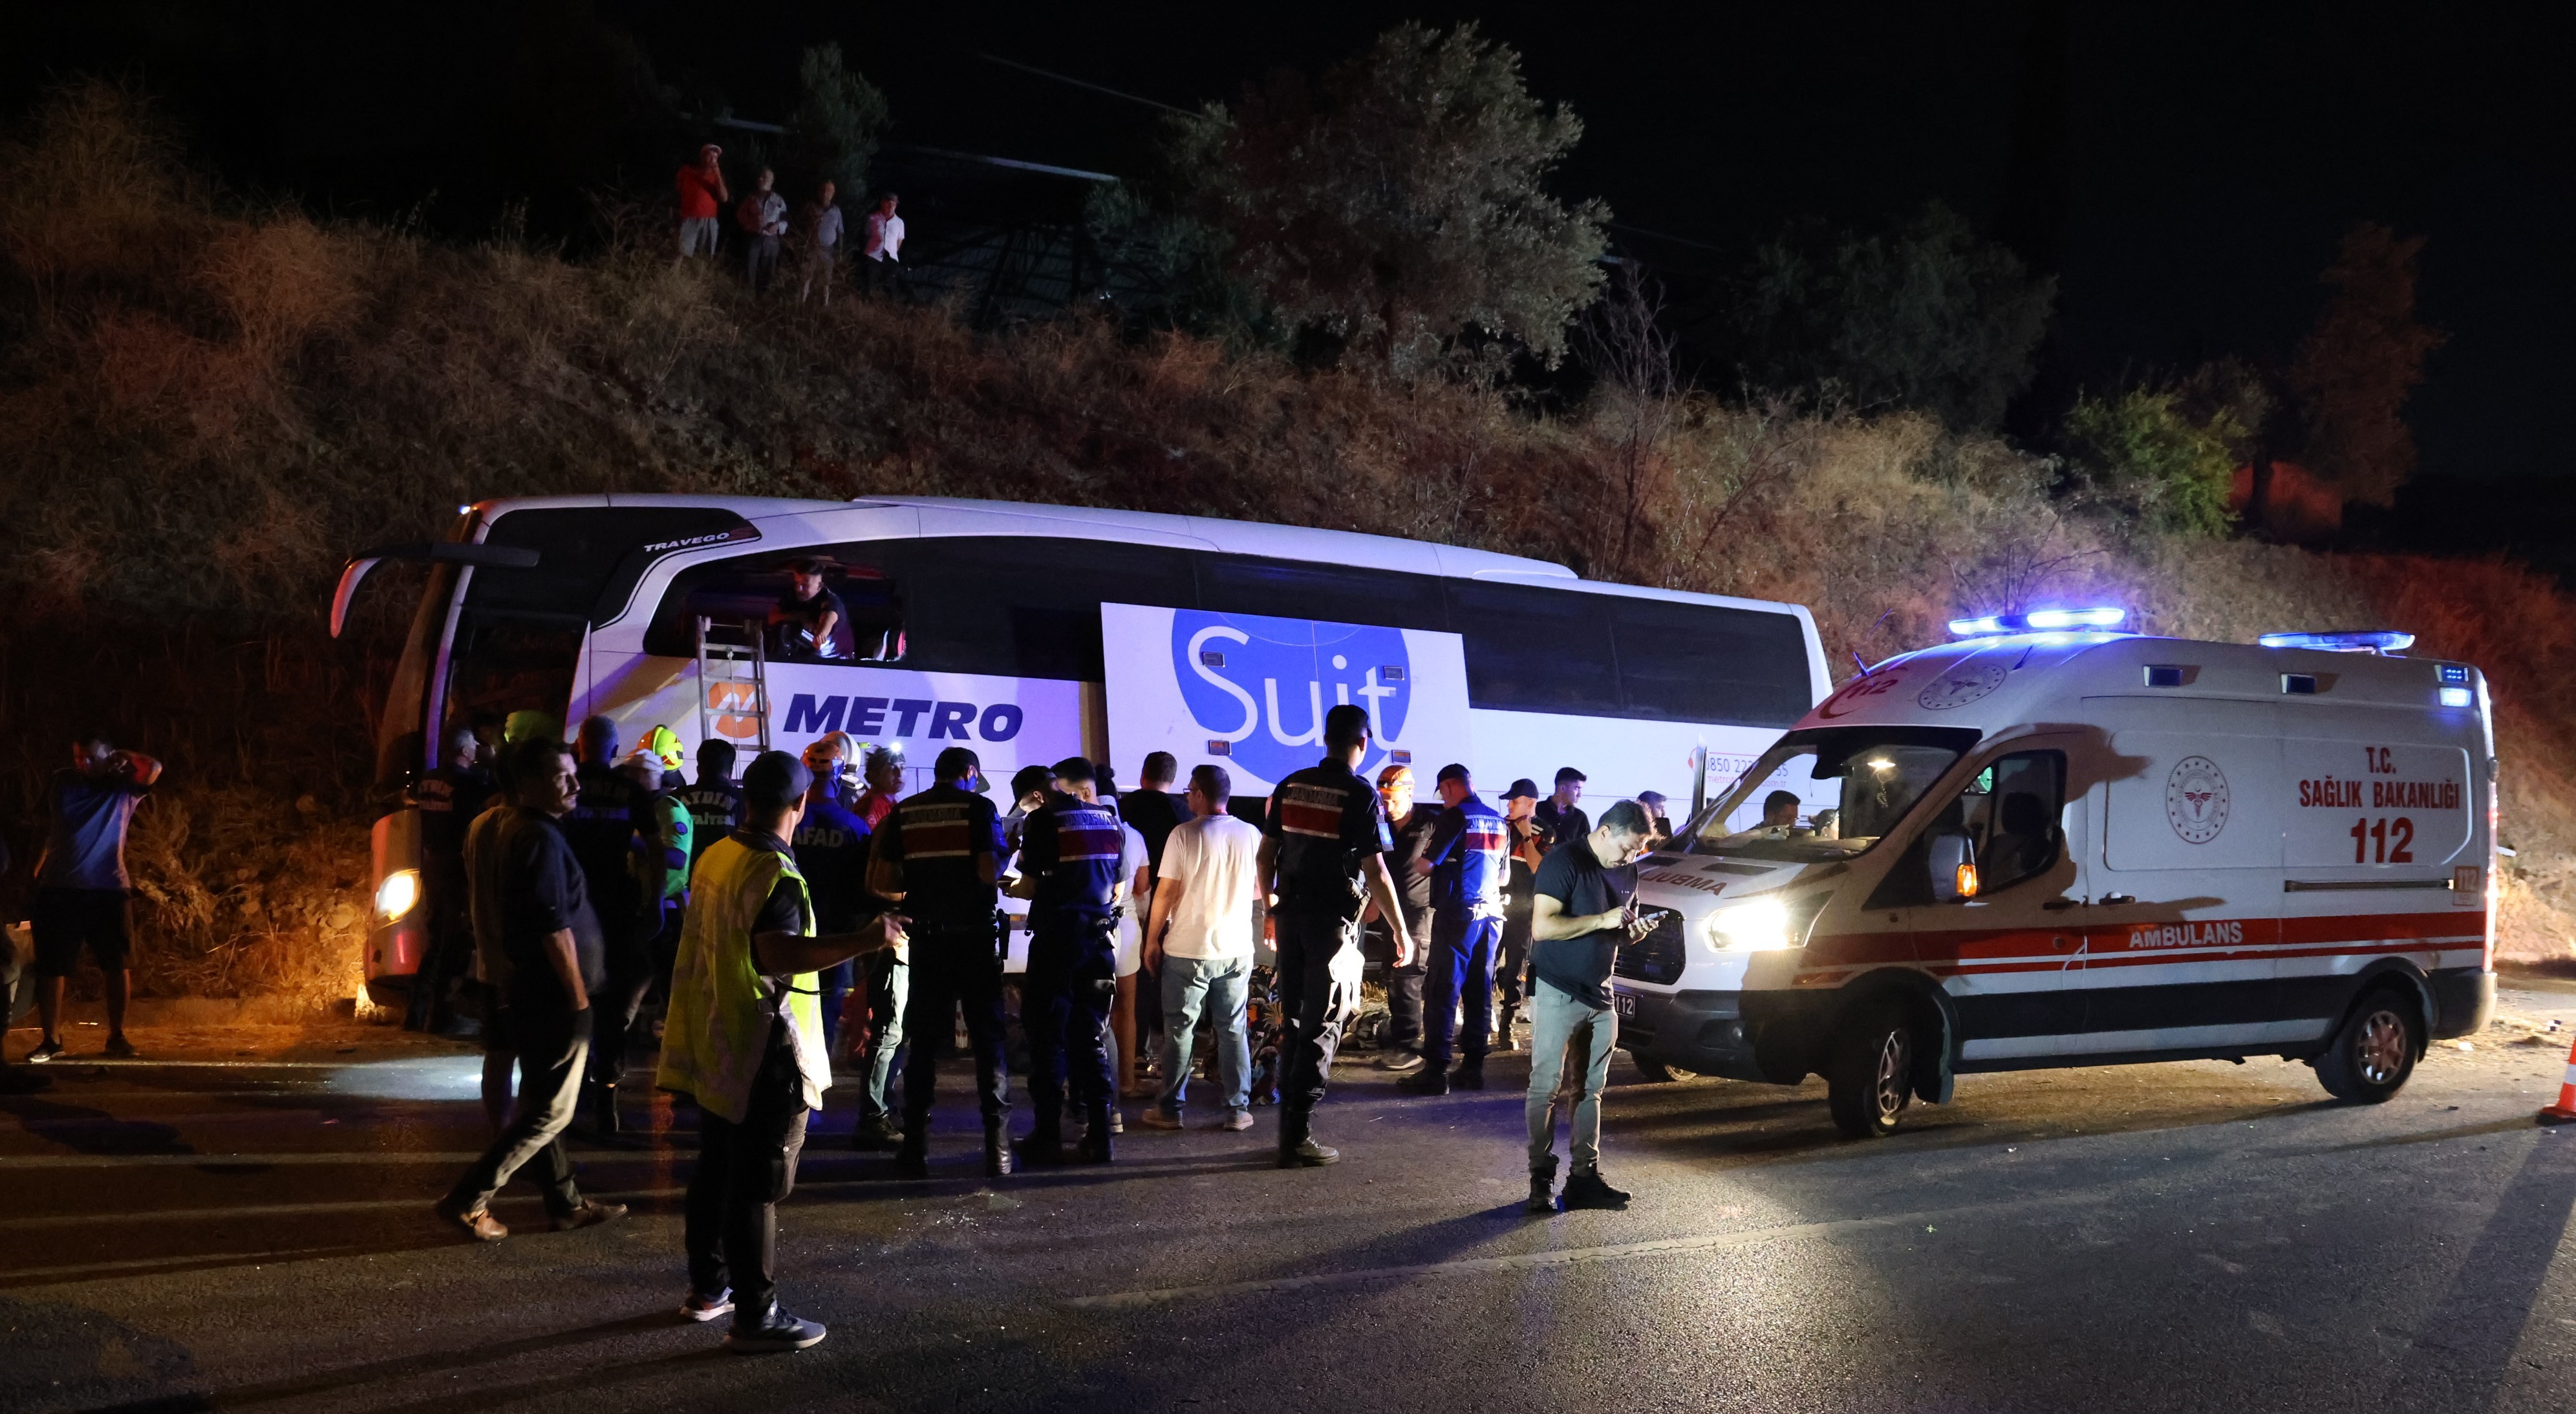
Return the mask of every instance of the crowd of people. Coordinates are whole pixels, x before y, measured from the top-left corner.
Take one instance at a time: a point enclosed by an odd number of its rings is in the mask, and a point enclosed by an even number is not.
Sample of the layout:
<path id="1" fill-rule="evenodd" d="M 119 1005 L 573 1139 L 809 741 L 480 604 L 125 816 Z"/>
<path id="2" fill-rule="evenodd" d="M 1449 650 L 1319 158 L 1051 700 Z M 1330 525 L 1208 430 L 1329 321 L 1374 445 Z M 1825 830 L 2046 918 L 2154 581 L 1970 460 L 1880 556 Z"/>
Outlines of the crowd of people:
<path id="1" fill-rule="evenodd" d="M 1382 1066 L 1418 1094 L 1482 1088 L 1489 1053 L 1527 1046 L 1529 1208 L 1622 1207 L 1629 1198 L 1601 1175 L 1599 1106 L 1616 1032 L 1609 983 L 1615 948 L 1642 935 L 1633 863 L 1665 835 L 1659 798 L 1616 802 L 1594 824 L 1581 805 L 1585 776 L 1566 767 L 1547 796 L 1520 779 L 1489 805 L 1464 764 L 1439 769 L 1433 807 L 1402 764 L 1363 780 L 1372 734 L 1366 711 L 1344 704 L 1325 714 L 1323 759 L 1286 777 L 1257 809 L 1237 803 L 1224 765 L 1199 764 L 1176 794 L 1177 761 L 1157 751 L 1124 794 L 1082 757 L 1021 769 L 999 807 L 970 748 L 942 750 L 925 789 L 906 794 L 901 755 L 833 731 L 796 754 L 764 751 L 737 776 L 734 745 L 706 740 L 687 779 L 677 736 L 657 726 L 628 754 L 612 718 L 589 718 L 571 736 L 534 711 L 451 730 L 409 794 L 421 817 L 428 946 L 412 988 L 412 1025 L 479 1034 L 492 1145 L 455 1181 L 439 1212 L 477 1240 L 509 1236 L 489 1205 L 515 1175 L 530 1171 L 557 1231 L 615 1221 L 626 1209 L 582 1194 L 563 1140 L 574 1127 L 619 1143 L 629 1061 L 659 1040 L 652 1087 L 695 1108 L 700 1153 L 685 1198 L 686 1315 L 732 1321 L 727 1344 L 742 1350 L 803 1348 L 825 1333 L 777 1303 L 775 1220 L 838 1059 L 860 1084 L 853 1145 L 892 1151 L 899 1177 L 928 1177 L 931 1106 L 942 1050 L 962 1025 L 976 1080 L 983 1173 L 1114 1160 L 1131 1100 L 1144 1130 L 1183 1129 L 1197 1086 L 1219 1130 L 1250 1130 L 1255 1105 L 1276 1099 L 1280 1167 L 1321 1167 L 1341 1158 L 1313 1129 L 1372 956 L 1386 968 Z M 32 909 L 44 1037 L 28 1060 L 54 1059 L 63 981 L 86 946 L 109 978 L 110 1054 L 135 1054 L 124 1034 L 124 826 L 161 766 L 91 735 L 53 785 L 53 827 Z M 1029 942 L 1015 991 L 1031 1123 L 1011 1134 L 1007 896 L 1025 902 Z M 1571 1175 L 1557 1188 L 1559 1119 L 1568 1125 Z"/>
<path id="2" fill-rule="evenodd" d="M 799 303 L 818 298 L 826 306 L 842 277 L 846 226 L 835 181 L 819 180 L 807 200 L 791 211 L 788 199 L 776 189 L 775 170 L 763 166 L 753 173 L 751 187 L 737 203 L 724 174 L 722 147 L 704 143 L 693 162 L 680 168 L 675 179 L 678 208 L 675 258 L 719 260 L 727 243 L 723 214 L 730 206 L 736 229 L 730 241 L 746 283 L 760 295 L 793 282 Z M 901 251 L 907 234 L 897 192 L 880 191 L 864 218 L 855 259 L 863 286 L 873 293 L 892 295 L 905 291 Z"/>

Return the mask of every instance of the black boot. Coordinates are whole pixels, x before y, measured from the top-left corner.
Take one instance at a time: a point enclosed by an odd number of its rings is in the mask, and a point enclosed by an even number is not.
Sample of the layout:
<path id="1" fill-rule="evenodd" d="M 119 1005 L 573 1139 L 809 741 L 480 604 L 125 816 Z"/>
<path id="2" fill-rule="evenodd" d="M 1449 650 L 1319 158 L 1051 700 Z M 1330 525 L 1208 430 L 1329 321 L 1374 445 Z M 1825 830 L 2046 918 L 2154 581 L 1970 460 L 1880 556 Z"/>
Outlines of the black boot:
<path id="1" fill-rule="evenodd" d="M 1517 1051 L 1520 1047 L 1513 1034 L 1517 1016 L 1517 1004 L 1501 1006 L 1495 1037 L 1495 1049 L 1508 1052 Z"/>
<path id="2" fill-rule="evenodd" d="M 1451 1079 L 1444 1068 L 1427 1066 L 1415 1073 L 1405 1076 L 1397 1082 L 1397 1088 L 1408 1093 L 1441 1096 L 1449 1094 L 1451 1090 Z"/>
<path id="3" fill-rule="evenodd" d="M 1114 1157 L 1114 1143 L 1112 1130 L 1105 1118 L 1094 1118 L 1077 1147 L 1077 1158 L 1081 1163 L 1104 1164 L 1112 1162 Z"/>
<path id="4" fill-rule="evenodd" d="M 906 1127 L 896 1155 L 895 1166 L 897 1177 L 905 1179 L 926 1179 L 928 1175 L 926 1154 L 927 1144 L 926 1124 L 916 1123 Z"/>
<path id="5" fill-rule="evenodd" d="M 1564 1204 L 1567 1209 L 1598 1209 L 1623 1210 L 1633 1195 L 1612 1187 L 1595 1170 L 1576 1172 L 1567 1180 L 1564 1192 Z"/>
<path id="6" fill-rule="evenodd" d="M 1449 1077 L 1449 1086 L 1454 1089 L 1482 1091 L 1485 1087 L 1481 1056 L 1462 1061 Z"/>
<path id="7" fill-rule="evenodd" d="M 1532 1214 L 1552 1214 L 1557 1210 L 1553 1191 L 1556 1169 L 1555 1159 L 1551 1155 L 1545 1167 L 1533 1167 L 1530 1171 L 1530 1191 L 1526 1211 Z"/>
<path id="8" fill-rule="evenodd" d="M 1020 1166 L 1035 1168 L 1058 1166 L 1065 1162 L 1060 1127 L 1042 1121 L 1038 1128 L 1015 1143 L 1017 1161 Z"/>
<path id="9" fill-rule="evenodd" d="M 1012 1156 L 1005 1127 L 999 1120 L 986 1123 L 984 1134 L 984 1171 L 987 1178 L 1007 1177 L 1012 1171 Z"/>

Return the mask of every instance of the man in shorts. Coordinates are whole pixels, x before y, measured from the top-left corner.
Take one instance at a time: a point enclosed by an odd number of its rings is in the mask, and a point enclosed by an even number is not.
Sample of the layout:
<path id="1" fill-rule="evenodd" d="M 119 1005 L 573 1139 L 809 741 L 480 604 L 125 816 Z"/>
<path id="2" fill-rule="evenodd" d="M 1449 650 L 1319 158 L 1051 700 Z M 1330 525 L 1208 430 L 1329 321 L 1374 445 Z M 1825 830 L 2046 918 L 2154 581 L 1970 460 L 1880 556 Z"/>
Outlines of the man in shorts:
<path id="1" fill-rule="evenodd" d="M 31 912 L 42 1039 L 27 1060 L 46 1063 L 64 1054 L 58 1035 L 66 982 L 85 944 L 104 976 L 109 1033 L 104 1053 L 111 1058 L 133 1059 L 137 1053 L 122 1031 L 130 991 L 128 899 L 132 888 L 123 853 L 133 812 L 161 776 L 163 764 L 147 756 L 115 748 L 105 733 L 91 732 L 73 739 L 73 765 L 55 774 L 47 789 L 51 821 L 47 847 L 37 866 Z"/>

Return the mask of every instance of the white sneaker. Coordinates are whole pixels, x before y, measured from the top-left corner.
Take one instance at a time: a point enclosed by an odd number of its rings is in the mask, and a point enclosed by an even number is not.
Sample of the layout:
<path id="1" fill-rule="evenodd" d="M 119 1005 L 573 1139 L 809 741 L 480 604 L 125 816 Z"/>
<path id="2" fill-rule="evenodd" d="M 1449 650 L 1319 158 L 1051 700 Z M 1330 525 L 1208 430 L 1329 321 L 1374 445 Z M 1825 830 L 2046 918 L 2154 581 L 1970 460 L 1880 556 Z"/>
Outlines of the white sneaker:
<path id="1" fill-rule="evenodd" d="M 1227 1131 L 1243 1131 L 1252 1128 L 1254 1123 L 1253 1118 L 1248 1110 L 1231 1110 L 1218 1127 Z"/>
<path id="2" fill-rule="evenodd" d="M 1423 1058 L 1418 1052 L 1406 1050 L 1395 1052 L 1381 1059 L 1379 1064 L 1382 1069 L 1392 1072 L 1408 1072 L 1420 1069 L 1425 1063 Z"/>

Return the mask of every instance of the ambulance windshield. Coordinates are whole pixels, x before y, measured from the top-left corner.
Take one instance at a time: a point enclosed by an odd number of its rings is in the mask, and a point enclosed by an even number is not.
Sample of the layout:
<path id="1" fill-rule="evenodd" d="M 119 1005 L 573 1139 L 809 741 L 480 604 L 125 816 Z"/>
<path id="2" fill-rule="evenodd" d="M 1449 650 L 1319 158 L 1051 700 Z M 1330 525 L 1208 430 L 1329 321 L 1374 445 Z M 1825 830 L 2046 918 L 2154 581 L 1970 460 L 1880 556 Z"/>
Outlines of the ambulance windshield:
<path id="1" fill-rule="evenodd" d="M 1979 739 L 1975 730 L 1907 727 L 1816 728 L 1786 735 L 1684 831 L 1688 852 L 1785 861 L 1831 861 L 1863 854 L 1896 826 L 1930 787 Z"/>

